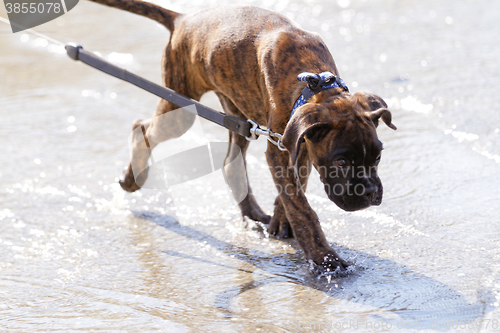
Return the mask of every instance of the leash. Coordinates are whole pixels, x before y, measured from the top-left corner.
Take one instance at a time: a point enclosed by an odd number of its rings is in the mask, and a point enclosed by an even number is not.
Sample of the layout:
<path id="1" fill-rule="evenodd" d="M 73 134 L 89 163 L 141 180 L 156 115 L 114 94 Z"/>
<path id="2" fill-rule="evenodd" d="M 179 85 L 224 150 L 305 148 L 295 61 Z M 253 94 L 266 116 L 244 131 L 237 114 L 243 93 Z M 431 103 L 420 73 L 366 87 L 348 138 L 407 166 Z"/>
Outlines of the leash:
<path id="1" fill-rule="evenodd" d="M 273 132 L 267 129 L 262 129 L 252 120 L 245 121 L 239 118 L 216 111 L 169 88 L 163 87 L 127 71 L 108 62 L 96 55 L 85 50 L 80 46 L 72 43 L 66 44 L 30 29 L 25 29 L 25 31 L 48 41 L 59 46 L 65 47 L 68 56 L 74 60 L 78 60 L 96 69 L 130 83 L 172 103 L 180 107 L 186 107 L 194 104 L 197 108 L 197 114 L 208 120 L 224 127 L 245 137 L 249 140 L 254 140 L 258 139 L 260 135 L 266 136 L 270 142 L 274 144 L 282 151 L 287 151 L 281 144 L 281 135 Z M 7 24 L 11 23 L 10 21 L 0 17 L 0 21 Z"/>
<path id="2" fill-rule="evenodd" d="M 254 121 L 250 119 L 246 121 L 236 117 L 219 112 L 206 106 L 171 89 L 158 85 L 139 76 L 129 72 L 104 60 L 100 57 L 83 49 L 83 47 L 72 43 L 66 44 L 30 29 L 26 29 L 22 27 L 27 32 L 39 37 L 47 40 L 52 43 L 65 48 L 68 56 L 74 60 L 79 60 L 88 65 L 103 72 L 123 80 L 132 84 L 170 102 L 180 107 L 186 107 L 194 104 L 197 108 L 198 115 L 227 129 L 243 136 L 249 141 L 256 140 L 261 136 L 266 136 L 267 140 L 276 146 L 281 151 L 288 151 L 282 144 L 282 135 L 274 132 L 268 129 L 263 129 Z M 305 72 L 300 74 L 297 79 L 308 83 L 295 103 L 290 117 L 292 116 L 296 108 L 306 103 L 310 97 L 321 90 L 336 87 L 340 87 L 347 91 L 348 89 L 343 81 L 329 72 L 318 74 L 309 73 Z M 10 24 L 10 21 L 0 17 L 0 21 L 6 24 Z"/>
<path id="3" fill-rule="evenodd" d="M 258 124 L 250 119 L 246 121 L 242 119 L 217 111 L 206 106 L 169 88 L 158 85 L 137 75 L 127 71 L 104 60 L 100 57 L 88 51 L 84 50 L 82 46 L 71 43 L 65 46 L 68 56 L 74 60 L 78 60 L 92 67 L 105 73 L 130 83 L 180 107 L 186 107 L 194 104 L 196 106 L 198 115 L 227 129 L 243 136 L 250 140 L 254 140 L 258 139 L 260 135 L 266 136 L 269 141 L 278 147 L 280 151 L 287 151 L 281 144 L 282 135 L 269 130 L 260 128 Z"/>
<path id="4" fill-rule="evenodd" d="M 104 60 L 100 57 L 83 49 L 83 47 L 72 43 L 66 44 L 30 29 L 24 31 L 45 39 L 57 45 L 65 47 L 68 56 L 74 60 L 79 60 L 84 63 L 107 74 L 123 80 L 172 103 L 180 107 L 186 107 L 194 104 L 197 108 L 198 115 L 227 129 L 243 136 L 249 141 L 256 140 L 262 135 L 266 137 L 268 141 L 275 145 L 281 151 L 288 151 L 282 144 L 282 135 L 274 132 L 268 129 L 263 129 L 254 121 L 250 119 L 246 121 L 242 119 L 217 111 L 206 106 L 169 88 L 158 85 L 137 75 L 127 71 Z M 298 78 L 300 81 L 307 82 L 306 86 L 292 108 L 291 117 L 296 109 L 304 104 L 316 93 L 323 90 L 335 87 L 339 87 L 348 92 L 349 91 L 343 80 L 329 72 L 325 72 L 318 74 L 306 72 L 299 74 Z M 7 24 L 11 23 L 7 20 L 0 17 L 0 21 Z"/>

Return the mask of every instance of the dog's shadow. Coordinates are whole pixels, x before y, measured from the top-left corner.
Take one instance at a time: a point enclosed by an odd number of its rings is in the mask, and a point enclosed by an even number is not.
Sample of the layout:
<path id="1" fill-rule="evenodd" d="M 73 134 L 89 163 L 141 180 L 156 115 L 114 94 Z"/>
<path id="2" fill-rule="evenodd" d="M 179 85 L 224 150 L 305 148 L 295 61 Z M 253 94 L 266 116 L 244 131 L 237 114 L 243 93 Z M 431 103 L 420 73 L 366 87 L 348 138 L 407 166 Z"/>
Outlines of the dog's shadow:
<path id="1" fill-rule="evenodd" d="M 461 293 L 438 281 L 413 271 L 401 264 L 368 253 L 335 246 L 337 252 L 347 260 L 356 262 L 347 274 L 326 276 L 311 274 L 304 263 L 300 263 L 291 255 L 272 255 L 256 250 L 237 246 L 216 238 L 207 233 L 181 224 L 171 216 L 142 211 L 133 213 L 135 217 L 151 221 L 179 235 L 215 248 L 231 257 L 245 262 L 265 272 L 258 280 L 228 288 L 216 296 L 215 304 L 226 317 L 232 317 L 230 303 L 235 297 L 249 290 L 273 283 L 283 282 L 301 285 L 320 291 L 332 297 L 380 309 L 389 315 L 383 317 L 372 315 L 371 319 L 395 326 L 410 323 L 414 328 L 431 329 L 443 331 L 456 329 L 459 321 L 478 324 L 493 307 L 494 297 L 490 291 L 479 291 L 476 302 L 470 303 Z M 174 251 L 163 251 L 167 255 L 179 257 L 254 274 L 252 271 L 243 269 Z M 296 242 L 290 242 L 296 246 Z"/>

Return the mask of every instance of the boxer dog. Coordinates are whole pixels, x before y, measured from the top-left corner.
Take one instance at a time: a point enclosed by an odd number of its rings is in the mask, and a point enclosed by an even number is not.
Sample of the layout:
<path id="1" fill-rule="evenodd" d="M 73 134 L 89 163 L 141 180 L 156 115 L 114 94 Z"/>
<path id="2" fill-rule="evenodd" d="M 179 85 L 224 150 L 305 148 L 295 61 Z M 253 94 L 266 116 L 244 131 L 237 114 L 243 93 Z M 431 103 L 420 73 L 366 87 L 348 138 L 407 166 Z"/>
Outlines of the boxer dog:
<path id="1" fill-rule="evenodd" d="M 282 151 L 274 144 L 268 143 L 266 157 L 278 193 L 272 218 L 258 206 L 250 188 L 245 199 L 239 203 L 243 215 L 268 225 L 269 233 L 278 237 L 295 237 L 307 258 L 327 270 L 345 269 L 349 264 L 338 256 L 327 240 L 321 228 L 318 217 L 309 204 L 304 193 L 309 175 L 313 167 L 318 171 L 328 197 L 343 210 L 353 211 L 381 204 L 383 189 L 377 171 L 383 144 L 377 138 L 376 129 L 380 119 L 389 127 L 397 129 L 391 122 L 391 114 L 382 98 L 373 94 L 359 92 L 351 94 L 338 75 L 337 67 L 326 45 L 317 34 L 305 31 L 284 16 L 264 9 L 247 6 L 235 6 L 207 9 L 195 14 L 184 15 L 147 2 L 136 0 L 91 0 L 99 3 L 148 17 L 164 25 L 170 32 L 170 38 L 161 59 L 163 85 L 197 101 L 205 92 L 215 91 L 226 113 L 244 119 L 250 119 L 276 133 L 283 133 L 281 143 L 287 151 Z M 164 131 L 155 118 L 178 107 L 167 101 L 161 99 L 153 118 L 134 122 L 133 129 L 141 126 L 151 149 L 160 142 L 180 136 L 190 128 L 195 119 L 180 121 L 175 130 Z M 244 159 L 249 141 L 244 137 L 230 131 L 230 147 L 226 158 L 232 160 L 241 152 Z M 130 164 L 120 184 L 123 189 L 130 192 L 138 190 L 145 180 L 147 173 L 134 177 Z M 133 144 L 132 160 L 147 167 L 149 152 Z M 248 182 L 246 174 L 237 174 L 227 163 L 225 173 Z"/>

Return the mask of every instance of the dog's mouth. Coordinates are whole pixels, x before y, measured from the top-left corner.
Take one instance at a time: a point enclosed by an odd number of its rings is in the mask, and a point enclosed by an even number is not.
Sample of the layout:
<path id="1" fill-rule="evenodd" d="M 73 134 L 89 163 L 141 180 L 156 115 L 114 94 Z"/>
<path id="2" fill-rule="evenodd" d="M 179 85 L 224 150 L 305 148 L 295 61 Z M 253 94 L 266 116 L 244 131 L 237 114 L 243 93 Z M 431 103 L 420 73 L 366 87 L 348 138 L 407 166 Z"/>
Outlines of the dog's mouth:
<path id="1" fill-rule="evenodd" d="M 341 188 L 338 184 L 333 187 L 326 183 L 324 185 L 325 190 L 330 200 L 334 202 L 338 207 L 346 211 L 355 211 L 367 208 L 371 206 L 376 206 L 380 205 L 382 201 L 383 191 L 382 185 L 379 180 L 376 185 L 371 186 L 367 188 L 361 185 L 354 187 L 344 187 L 341 192 L 339 189 Z"/>

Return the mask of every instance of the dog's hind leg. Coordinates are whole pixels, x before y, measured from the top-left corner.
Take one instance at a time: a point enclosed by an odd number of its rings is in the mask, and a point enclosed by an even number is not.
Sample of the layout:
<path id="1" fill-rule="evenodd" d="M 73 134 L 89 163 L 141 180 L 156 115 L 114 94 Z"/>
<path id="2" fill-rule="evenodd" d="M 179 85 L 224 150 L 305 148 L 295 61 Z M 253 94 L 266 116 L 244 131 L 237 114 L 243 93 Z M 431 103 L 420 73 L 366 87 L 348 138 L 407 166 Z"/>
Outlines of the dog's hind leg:
<path id="1" fill-rule="evenodd" d="M 145 182 L 148 174 L 148 162 L 152 149 L 160 143 L 164 141 L 182 136 L 193 125 L 196 115 L 187 111 L 181 111 L 169 112 L 178 108 L 164 100 L 160 100 L 154 117 L 144 120 L 136 120 L 133 124 L 133 130 L 131 142 L 131 160 L 123 178 L 119 183 L 123 189 L 129 192 L 133 192 L 141 188 Z"/>
<path id="2" fill-rule="evenodd" d="M 229 132 L 229 140 L 230 142 L 227 154 L 224 162 L 226 178 L 233 192 L 235 199 L 238 195 L 234 192 L 247 193 L 244 197 L 238 204 L 241 210 L 243 216 L 246 216 L 253 220 L 268 224 L 270 220 L 270 216 L 264 213 L 254 198 L 248 179 L 246 168 L 246 152 L 250 142 L 245 137 L 233 132 Z M 232 115 L 242 118 L 244 118 L 243 114 L 238 109 L 230 99 L 219 93 L 217 94 L 225 112 Z M 244 163 L 244 169 L 237 163 L 232 163 L 230 162 L 235 161 L 240 153 Z"/>
<path id="3" fill-rule="evenodd" d="M 133 192 L 139 189 L 147 179 L 148 169 L 148 162 L 151 151 L 155 146 L 164 141 L 182 136 L 193 124 L 197 115 L 193 113 L 184 111 L 176 112 L 170 112 L 179 109 L 176 105 L 161 99 L 152 118 L 146 120 L 134 122 L 133 127 L 134 131 L 131 144 L 131 162 L 120 183 L 121 187 L 126 191 Z M 179 60 L 187 57 L 185 53 L 189 51 L 182 46 L 186 39 L 181 35 L 174 36 L 174 33 L 164 52 L 162 60 L 162 69 L 163 84 L 173 90 L 196 101 L 210 88 L 202 84 L 203 80 L 198 76 L 190 64 Z M 142 130 L 138 130 L 139 125 Z"/>
<path id="4" fill-rule="evenodd" d="M 238 204 L 241 210 L 243 216 L 246 216 L 253 220 L 268 224 L 270 220 L 270 216 L 264 213 L 263 211 L 257 203 L 254 197 L 250 186 L 248 180 L 246 169 L 246 152 L 249 142 L 246 138 L 234 132 L 230 132 L 230 143 L 227 155 L 224 163 L 225 169 L 226 177 L 234 195 L 236 190 L 242 192 L 242 187 L 246 186 L 246 189 L 243 189 L 247 194 Z M 234 161 L 240 152 L 244 162 L 244 170 L 237 164 L 228 162 Z"/>

